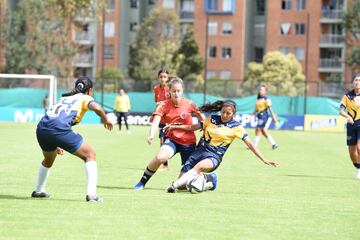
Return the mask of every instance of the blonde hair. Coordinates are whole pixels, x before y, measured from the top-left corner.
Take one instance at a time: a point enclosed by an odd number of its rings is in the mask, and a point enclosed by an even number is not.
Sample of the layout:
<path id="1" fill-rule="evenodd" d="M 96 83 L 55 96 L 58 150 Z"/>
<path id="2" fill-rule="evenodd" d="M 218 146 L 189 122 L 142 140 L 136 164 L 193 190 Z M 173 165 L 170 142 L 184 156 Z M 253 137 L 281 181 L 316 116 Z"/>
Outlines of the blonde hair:
<path id="1" fill-rule="evenodd" d="M 169 89 L 171 89 L 174 84 L 181 84 L 184 89 L 184 85 L 182 79 L 177 77 L 175 77 L 171 79 L 168 83 Z"/>

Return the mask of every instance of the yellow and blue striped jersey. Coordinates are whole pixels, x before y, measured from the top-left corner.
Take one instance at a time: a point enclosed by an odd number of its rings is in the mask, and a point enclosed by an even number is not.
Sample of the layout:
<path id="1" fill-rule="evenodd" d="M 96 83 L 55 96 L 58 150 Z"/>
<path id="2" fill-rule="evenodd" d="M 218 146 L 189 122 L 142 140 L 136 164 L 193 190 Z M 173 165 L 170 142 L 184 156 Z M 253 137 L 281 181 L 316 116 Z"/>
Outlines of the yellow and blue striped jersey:
<path id="1" fill-rule="evenodd" d="M 207 117 L 201 125 L 203 130 L 203 136 L 200 144 L 210 151 L 218 154 L 221 156 L 223 156 L 230 145 L 235 138 L 238 138 L 244 140 L 249 137 L 245 130 L 239 122 L 235 120 L 231 120 L 230 122 L 222 123 L 221 116 L 217 115 L 211 115 Z"/>
<path id="2" fill-rule="evenodd" d="M 341 102 L 340 107 L 341 108 L 346 109 L 346 110 L 351 117 L 352 117 L 354 121 L 356 121 L 360 120 L 360 96 L 355 94 L 353 91 L 346 94 L 344 95 Z"/>
<path id="3" fill-rule="evenodd" d="M 95 100 L 92 97 L 85 94 L 79 93 L 74 95 L 60 98 L 57 103 L 50 108 L 46 113 L 46 114 L 40 121 L 39 125 L 44 128 L 48 128 L 62 130 L 66 130 L 71 128 L 71 126 L 78 124 L 82 119 L 84 115 L 88 109 L 89 104 Z"/>
<path id="4" fill-rule="evenodd" d="M 256 111 L 257 113 L 261 113 L 268 110 L 269 107 L 271 107 L 271 102 L 270 98 L 266 97 L 261 97 L 256 100 Z"/>

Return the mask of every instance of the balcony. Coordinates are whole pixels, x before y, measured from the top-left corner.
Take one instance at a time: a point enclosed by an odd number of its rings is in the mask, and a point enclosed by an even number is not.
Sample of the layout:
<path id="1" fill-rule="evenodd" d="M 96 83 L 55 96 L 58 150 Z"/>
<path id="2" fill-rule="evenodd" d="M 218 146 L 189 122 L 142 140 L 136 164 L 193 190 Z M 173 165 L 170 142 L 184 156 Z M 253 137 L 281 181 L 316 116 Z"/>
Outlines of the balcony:
<path id="1" fill-rule="evenodd" d="M 319 72 L 330 72 L 328 73 L 335 72 L 342 72 L 343 70 L 343 61 L 340 59 L 336 57 L 332 58 L 324 58 L 320 59 L 319 70 Z"/>
<path id="2" fill-rule="evenodd" d="M 194 17 L 194 12 L 190 11 L 180 11 L 180 20 L 185 20 L 189 21 L 189 20 L 193 21 Z"/>
<path id="3" fill-rule="evenodd" d="M 318 91 L 318 95 L 324 97 L 339 98 L 345 93 L 343 84 L 335 82 L 333 82 L 319 81 Z"/>
<path id="4" fill-rule="evenodd" d="M 331 34 L 322 34 L 320 37 L 320 47 L 334 47 L 341 48 L 345 46 L 344 36 L 343 35 Z"/>
<path id="5" fill-rule="evenodd" d="M 88 67 L 92 67 L 93 65 L 93 57 L 91 53 L 82 53 L 75 55 L 75 56 L 73 60 L 73 65 L 77 67 L 84 67 L 82 68 Z"/>
<path id="6" fill-rule="evenodd" d="M 323 23 L 341 23 L 344 15 L 344 11 L 340 9 L 335 9 L 337 10 L 323 10 L 321 16 L 320 22 Z"/>
<path id="7" fill-rule="evenodd" d="M 83 31 L 81 32 L 75 32 L 75 41 L 81 44 L 87 45 L 94 44 L 94 40 L 95 34 L 90 32 Z"/>

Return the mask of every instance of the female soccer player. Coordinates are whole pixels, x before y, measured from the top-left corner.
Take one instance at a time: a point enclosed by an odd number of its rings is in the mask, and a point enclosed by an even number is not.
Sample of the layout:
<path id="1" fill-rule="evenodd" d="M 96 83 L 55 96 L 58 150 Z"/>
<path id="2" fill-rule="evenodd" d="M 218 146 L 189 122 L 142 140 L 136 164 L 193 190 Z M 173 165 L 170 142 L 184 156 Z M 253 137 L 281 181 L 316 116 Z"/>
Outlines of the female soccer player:
<path id="1" fill-rule="evenodd" d="M 339 114 L 347 119 L 347 139 L 348 151 L 351 159 L 356 170 L 356 179 L 360 180 L 360 73 L 357 73 L 353 79 L 353 90 L 352 90 L 343 96 L 340 106 L 340 110 Z"/>
<path id="2" fill-rule="evenodd" d="M 178 78 L 174 78 L 169 82 L 169 86 L 171 98 L 160 103 L 153 114 L 154 118 L 151 126 L 149 136 L 147 137 L 147 141 L 150 145 L 154 138 L 155 132 L 159 125 L 161 117 L 163 118 L 165 124 L 183 124 L 188 125 L 192 124 L 192 114 L 195 114 L 198 119 L 201 121 L 205 118 L 198 110 L 196 105 L 191 101 L 182 97 L 183 89 L 183 84 L 182 80 Z M 194 131 L 179 130 L 169 131 L 166 134 L 164 143 L 161 146 L 159 151 L 154 158 L 154 159 L 150 161 L 141 179 L 134 188 L 134 190 L 139 190 L 143 189 L 148 181 L 157 170 L 159 166 L 179 152 L 182 160 L 182 164 L 185 163 L 191 153 L 195 150 L 196 139 Z"/>
<path id="3" fill-rule="evenodd" d="M 269 117 L 269 111 L 276 125 L 278 122 L 278 120 L 271 107 L 271 101 L 266 95 L 266 87 L 263 85 L 261 85 L 258 90 L 258 94 L 256 102 L 256 107 L 252 114 L 256 114 L 258 119 L 258 123 L 255 132 L 254 145 L 256 146 L 258 145 L 260 141 L 260 137 L 261 133 L 263 134 L 272 145 L 272 149 L 274 150 L 279 147 L 278 146 L 278 145 L 269 133 L 268 133 L 266 125 L 267 122 Z"/>
<path id="4" fill-rule="evenodd" d="M 130 103 L 130 99 L 128 95 L 127 96 L 125 92 L 123 89 L 119 89 L 119 94 L 115 99 L 114 107 L 115 113 L 117 117 L 117 122 L 119 126 L 119 132 L 121 131 L 122 123 L 122 117 L 124 120 L 125 124 L 128 134 L 130 134 L 130 132 L 127 121 L 128 112 L 129 112 L 131 108 Z"/>
<path id="5" fill-rule="evenodd" d="M 57 103 L 49 109 L 44 117 L 40 121 L 37 127 L 36 133 L 38 142 L 43 152 L 44 159 L 39 167 L 37 185 L 31 195 L 34 198 L 48 198 L 49 194 L 45 190 L 45 185 L 51 168 L 55 160 L 57 153 L 61 154 L 63 149 L 82 159 L 85 163 L 85 172 L 87 180 L 87 190 L 86 201 L 91 202 L 100 202 L 103 200 L 96 195 L 97 173 L 96 155 L 92 146 L 84 140 L 82 136 L 72 130 L 72 126 L 79 123 L 87 110 L 93 110 L 102 120 L 106 129 L 111 130 L 113 126 L 107 117 L 104 111 L 99 105 L 95 103 L 92 97 L 93 91 L 93 82 L 87 77 L 80 77 L 75 83 L 75 87 L 71 92 L 63 94 Z"/>
<path id="6" fill-rule="evenodd" d="M 233 119 L 234 115 L 236 112 L 236 103 L 232 101 L 228 100 L 226 101 L 217 101 L 200 107 L 200 111 L 208 113 L 220 111 L 221 115 L 213 114 L 207 117 L 203 123 L 188 125 L 170 125 L 166 126 L 166 131 L 183 130 L 194 131 L 199 129 L 203 129 L 203 136 L 199 143 L 197 148 L 191 155 L 181 170 L 181 177 L 167 188 L 166 192 L 174 193 L 177 188 L 183 188 L 187 182 L 196 177 L 200 174 L 203 174 L 206 180 L 211 185 L 207 185 L 207 190 L 213 190 L 216 188 L 217 178 L 217 174 L 214 172 L 218 167 L 222 161 L 223 156 L 232 142 L 236 138 L 242 139 L 250 150 L 264 163 L 273 167 L 278 166 L 275 162 L 266 160 L 256 146 L 252 143 L 244 129 L 239 122 Z M 203 173 L 210 173 L 212 174 L 204 174 Z"/>
<path id="7" fill-rule="evenodd" d="M 167 83 L 169 79 L 169 74 L 168 70 L 164 69 L 160 69 L 158 72 L 158 76 L 159 84 L 155 85 L 153 89 L 154 93 L 154 96 L 156 105 L 157 105 L 162 101 L 164 101 L 170 98 L 169 88 L 167 84 Z M 160 146 L 161 146 L 164 140 L 165 135 L 163 131 L 163 127 L 165 126 L 163 118 L 160 120 L 159 129 L 159 134 Z M 167 161 L 161 165 L 160 169 L 167 171 L 169 170 L 168 163 Z"/>

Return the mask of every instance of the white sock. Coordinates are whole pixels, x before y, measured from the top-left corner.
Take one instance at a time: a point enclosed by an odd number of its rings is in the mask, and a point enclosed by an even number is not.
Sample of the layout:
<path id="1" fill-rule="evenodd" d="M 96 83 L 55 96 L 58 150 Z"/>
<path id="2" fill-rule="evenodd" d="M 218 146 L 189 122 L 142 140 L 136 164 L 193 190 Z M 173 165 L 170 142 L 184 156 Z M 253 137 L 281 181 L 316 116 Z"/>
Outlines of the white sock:
<path id="1" fill-rule="evenodd" d="M 97 179 L 97 165 L 96 161 L 93 160 L 85 162 L 85 171 L 87 186 L 87 195 L 95 196 L 96 195 Z"/>
<path id="2" fill-rule="evenodd" d="M 35 190 L 36 191 L 41 191 L 45 192 L 45 187 L 47 179 L 48 179 L 50 168 L 47 168 L 42 165 L 42 163 L 40 163 L 38 171 L 38 179 L 37 184 Z"/>
<path id="3" fill-rule="evenodd" d="M 274 139 L 273 140 L 272 136 L 268 135 L 267 140 L 273 145 L 277 144 L 276 143 Z"/>
<path id="4" fill-rule="evenodd" d="M 258 146 L 258 145 L 260 141 L 260 136 L 255 136 L 253 144 L 256 146 Z"/>
<path id="5" fill-rule="evenodd" d="M 197 176 L 198 176 L 198 175 L 194 169 L 191 169 L 191 170 L 182 175 L 178 180 L 173 183 L 174 187 L 178 188 L 185 185 L 189 180 Z"/>

